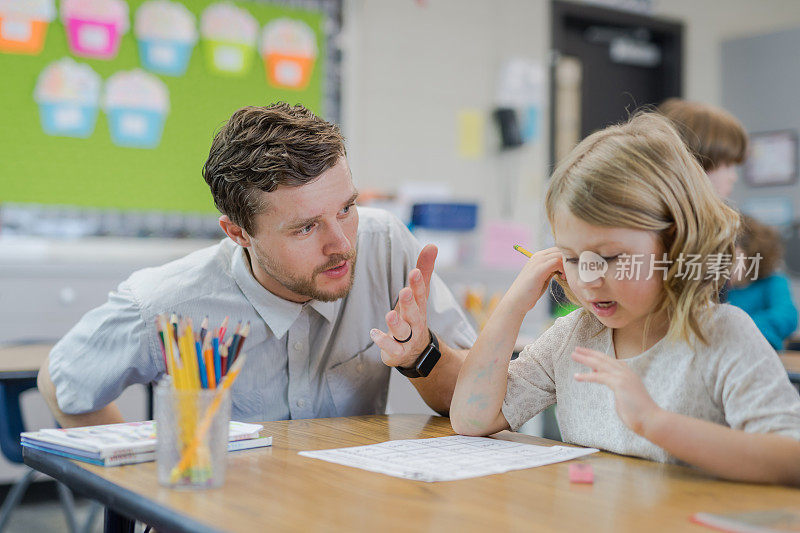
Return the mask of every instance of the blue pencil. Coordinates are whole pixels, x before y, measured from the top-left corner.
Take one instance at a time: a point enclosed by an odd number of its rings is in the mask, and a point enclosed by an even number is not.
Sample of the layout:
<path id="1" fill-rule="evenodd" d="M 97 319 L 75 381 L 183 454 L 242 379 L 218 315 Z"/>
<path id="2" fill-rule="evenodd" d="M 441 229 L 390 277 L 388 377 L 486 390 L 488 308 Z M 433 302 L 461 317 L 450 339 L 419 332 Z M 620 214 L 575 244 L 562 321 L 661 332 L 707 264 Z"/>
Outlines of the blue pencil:
<path id="1" fill-rule="evenodd" d="M 198 370 L 202 389 L 208 389 L 208 381 L 204 359 L 202 355 L 202 347 L 200 342 L 196 340 L 195 344 L 196 348 L 196 354 L 198 366 Z"/>
<path id="2" fill-rule="evenodd" d="M 219 338 L 216 336 L 212 337 L 213 355 L 215 379 L 216 383 L 219 384 L 221 379 L 221 360 L 219 348 Z"/>

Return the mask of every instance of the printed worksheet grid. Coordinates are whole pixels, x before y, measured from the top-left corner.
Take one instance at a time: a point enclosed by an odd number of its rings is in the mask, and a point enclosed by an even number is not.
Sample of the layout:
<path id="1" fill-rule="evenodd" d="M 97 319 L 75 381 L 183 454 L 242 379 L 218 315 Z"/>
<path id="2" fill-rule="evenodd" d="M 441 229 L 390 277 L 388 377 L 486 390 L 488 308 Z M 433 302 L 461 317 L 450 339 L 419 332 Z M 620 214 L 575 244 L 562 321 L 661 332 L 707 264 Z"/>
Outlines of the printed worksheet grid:
<path id="1" fill-rule="evenodd" d="M 558 462 L 595 452 L 591 449 L 569 448 L 560 446 L 546 447 L 482 437 L 453 436 L 425 439 L 390 441 L 378 444 L 311 452 L 301 452 L 302 455 L 390 475 L 426 481 L 439 481 L 459 479 L 486 475 Z"/>

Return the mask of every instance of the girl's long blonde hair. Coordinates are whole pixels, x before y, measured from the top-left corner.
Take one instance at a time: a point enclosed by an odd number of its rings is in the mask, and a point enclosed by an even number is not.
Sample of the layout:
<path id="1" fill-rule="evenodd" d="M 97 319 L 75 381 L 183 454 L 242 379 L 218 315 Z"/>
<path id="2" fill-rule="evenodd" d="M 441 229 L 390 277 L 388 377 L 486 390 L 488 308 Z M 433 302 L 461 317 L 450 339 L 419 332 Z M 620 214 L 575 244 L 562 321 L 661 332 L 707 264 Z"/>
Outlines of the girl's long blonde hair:
<path id="1" fill-rule="evenodd" d="M 716 258 L 731 261 L 734 255 L 734 243 L 739 227 L 739 215 L 716 195 L 705 173 L 667 119 L 655 113 L 642 112 L 625 123 L 608 127 L 587 137 L 556 167 L 545 200 L 547 216 L 553 227 L 555 213 L 563 207 L 583 221 L 593 225 L 651 231 L 658 234 L 670 264 L 663 286 L 663 300 L 650 317 L 665 312 L 669 320 L 668 336 L 693 342 L 693 335 L 704 344 L 708 342 L 701 325 L 713 302 L 717 302 L 719 290 L 729 276 L 724 274 L 718 279 L 708 264 Z M 699 276 L 679 275 L 686 266 L 679 262 L 682 253 L 684 259 L 698 254 L 702 263 Z M 568 287 L 562 284 L 567 296 L 575 303 L 579 303 Z"/>

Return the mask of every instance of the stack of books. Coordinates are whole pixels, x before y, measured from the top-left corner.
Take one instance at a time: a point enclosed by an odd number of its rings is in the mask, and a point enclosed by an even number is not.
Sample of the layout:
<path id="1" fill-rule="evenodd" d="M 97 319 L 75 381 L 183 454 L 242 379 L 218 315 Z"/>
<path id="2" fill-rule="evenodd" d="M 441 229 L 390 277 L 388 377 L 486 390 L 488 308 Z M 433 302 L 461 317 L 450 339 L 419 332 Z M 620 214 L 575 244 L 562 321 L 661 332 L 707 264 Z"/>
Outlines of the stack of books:
<path id="1" fill-rule="evenodd" d="M 154 421 L 146 421 L 63 429 L 42 429 L 38 431 L 21 433 L 22 446 L 47 452 L 101 466 L 114 466 L 151 461 L 155 460 L 156 440 L 156 429 Z M 272 437 L 259 437 L 259 432 L 263 429 L 262 425 L 230 421 L 228 451 L 244 450 L 272 445 Z"/>

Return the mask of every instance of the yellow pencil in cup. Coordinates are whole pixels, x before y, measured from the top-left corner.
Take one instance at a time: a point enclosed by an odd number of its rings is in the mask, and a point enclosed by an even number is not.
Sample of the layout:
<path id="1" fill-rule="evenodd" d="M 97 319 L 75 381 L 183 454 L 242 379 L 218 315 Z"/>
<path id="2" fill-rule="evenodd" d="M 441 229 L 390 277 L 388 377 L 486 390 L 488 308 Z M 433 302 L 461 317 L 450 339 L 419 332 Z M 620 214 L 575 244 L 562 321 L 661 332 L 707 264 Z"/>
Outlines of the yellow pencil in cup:
<path id="1" fill-rule="evenodd" d="M 532 257 L 532 253 L 527 250 L 521 246 L 519 245 L 514 245 L 513 248 L 527 257 L 530 258 Z"/>
<path id="2" fill-rule="evenodd" d="M 236 360 L 219 386 L 212 402 L 209 406 L 200 422 L 197 426 L 193 439 L 190 444 L 186 447 L 180 460 L 171 471 L 170 478 L 170 483 L 176 483 L 180 476 L 193 462 L 202 442 L 205 439 L 213 419 L 221 404 L 224 396 L 238 376 L 246 358 L 246 354 L 242 353 Z M 228 429 L 227 424 L 224 429 L 226 445 L 227 447 L 227 433 Z"/>

